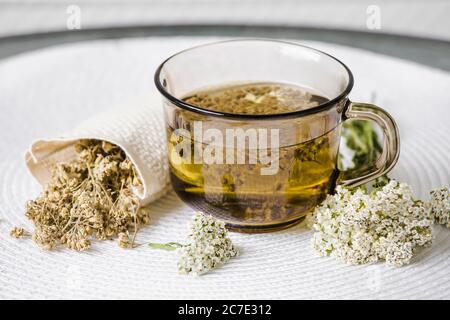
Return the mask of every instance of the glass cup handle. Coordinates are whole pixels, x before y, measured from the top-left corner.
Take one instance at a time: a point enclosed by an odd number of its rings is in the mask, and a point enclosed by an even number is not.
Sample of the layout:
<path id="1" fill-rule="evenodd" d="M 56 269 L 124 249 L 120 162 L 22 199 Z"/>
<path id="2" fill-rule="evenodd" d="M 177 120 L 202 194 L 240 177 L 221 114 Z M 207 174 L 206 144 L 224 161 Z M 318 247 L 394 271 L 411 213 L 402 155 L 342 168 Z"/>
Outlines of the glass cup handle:
<path id="1" fill-rule="evenodd" d="M 372 104 L 362 103 L 354 103 L 349 101 L 347 108 L 344 113 L 344 120 L 353 119 L 372 120 L 380 126 L 384 134 L 384 143 L 382 153 L 375 163 L 356 169 L 351 169 L 340 172 L 337 183 L 346 186 L 356 186 L 364 184 L 389 172 L 395 166 L 400 154 L 400 141 L 399 132 L 396 124 L 391 115 L 384 110 Z"/>

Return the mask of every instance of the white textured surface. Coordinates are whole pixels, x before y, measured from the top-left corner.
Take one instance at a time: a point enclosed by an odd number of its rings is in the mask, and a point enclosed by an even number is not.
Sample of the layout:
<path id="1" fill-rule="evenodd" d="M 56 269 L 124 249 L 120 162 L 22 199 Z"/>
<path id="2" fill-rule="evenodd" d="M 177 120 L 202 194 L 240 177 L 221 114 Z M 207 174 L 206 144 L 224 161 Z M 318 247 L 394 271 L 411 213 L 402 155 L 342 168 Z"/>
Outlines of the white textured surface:
<path id="1" fill-rule="evenodd" d="M 34 139 L 44 136 L 50 137 L 67 131 L 89 116 L 114 106 L 148 102 L 155 91 L 153 84 L 153 70 L 162 59 L 179 50 L 211 39 L 165 38 L 94 42 L 52 48 L 15 57 L 0 63 L 0 129 L 2 139 L 0 146 L 0 298 L 191 298 L 195 299 L 218 298 L 424 298 L 450 298 L 450 232 L 442 227 L 435 227 L 436 239 L 433 246 L 420 252 L 413 264 L 397 269 L 386 267 L 381 264 L 369 266 L 347 266 L 328 258 L 315 257 L 309 246 L 310 232 L 300 226 L 282 232 L 255 235 L 231 234 L 242 254 L 222 268 L 199 278 L 181 276 L 176 273 L 176 254 L 142 247 L 134 250 L 122 250 L 113 242 L 96 242 L 91 250 L 81 254 L 64 249 L 48 252 L 42 251 L 29 240 L 16 240 L 9 237 L 9 230 L 14 225 L 31 226 L 24 215 L 24 202 L 39 193 L 39 185 L 26 170 L 22 155 Z M 397 120 L 401 131 L 402 155 L 392 175 L 411 184 L 419 197 L 424 197 L 430 188 L 450 183 L 450 152 L 449 147 L 450 127 L 450 74 L 406 62 L 347 48 L 316 43 L 312 45 L 340 57 L 354 72 L 357 84 L 352 95 L 353 100 L 368 101 L 375 90 L 377 103 L 389 111 Z M 152 204 L 153 223 L 138 235 L 138 242 L 183 241 L 192 211 L 178 200 L 173 193 Z"/>

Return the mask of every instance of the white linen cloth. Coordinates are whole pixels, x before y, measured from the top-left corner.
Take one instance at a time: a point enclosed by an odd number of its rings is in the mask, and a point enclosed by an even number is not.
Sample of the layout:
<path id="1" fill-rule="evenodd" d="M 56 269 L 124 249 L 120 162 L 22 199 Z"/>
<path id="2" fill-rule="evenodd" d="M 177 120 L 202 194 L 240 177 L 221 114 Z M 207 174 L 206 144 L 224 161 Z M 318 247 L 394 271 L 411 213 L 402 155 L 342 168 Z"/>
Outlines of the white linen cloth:
<path id="1" fill-rule="evenodd" d="M 51 177 L 51 168 L 55 163 L 73 160 L 76 156 L 74 148 L 75 142 L 81 139 L 94 139 L 107 141 L 121 147 L 134 165 L 144 187 L 133 189 L 140 199 L 141 205 L 145 206 L 165 194 L 170 189 L 169 180 L 164 118 L 162 108 L 152 108 L 148 106 L 133 106 L 125 108 L 118 108 L 101 113 L 85 121 L 74 129 L 75 130 L 56 139 L 39 140 L 33 143 L 30 149 L 26 154 L 26 163 L 34 177 L 44 186 Z M 157 106 L 161 104 L 159 96 L 154 95 L 150 105 Z"/>
<path id="2" fill-rule="evenodd" d="M 0 144 L 0 298 L 127 298 L 224 299 L 377 298 L 450 298 L 450 231 L 440 226 L 435 227 L 435 240 L 432 246 L 421 251 L 410 265 L 400 268 L 391 268 L 384 265 L 347 266 L 330 258 L 319 258 L 310 249 L 311 232 L 300 225 L 280 232 L 265 234 L 230 234 L 232 239 L 240 249 L 240 255 L 221 268 L 198 278 L 177 275 L 176 268 L 177 255 L 172 252 L 153 250 L 144 245 L 132 250 L 122 250 L 112 241 L 95 242 L 90 250 L 80 254 L 63 248 L 48 252 L 40 249 L 30 240 L 15 240 L 8 235 L 11 226 L 24 226 L 31 230 L 33 225 L 24 217 L 24 203 L 38 194 L 41 187 L 28 171 L 22 155 L 38 137 L 58 137 L 94 115 L 119 107 L 125 115 L 129 108 L 146 107 L 148 121 L 160 114 L 161 105 L 153 81 L 153 73 L 157 65 L 170 54 L 189 47 L 218 39 L 180 37 L 98 41 L 59 46 L 26 53 L 0 62 L 0 129 L 2 140 Z M 450 134 L 450 74 L 408 62 L 355 49 L 322 43 L 306 43 L 337 56 L 353 70 L 356 83 L 350 98 L 356 101 L 368 101 L 374 96 L 376 103 L 390 112 L 397 121 L 400 128 L 402 148 L 399 162 L 391 175 L 411 184 L 418 198 L 425 198 L 430 188 L 450 184 L 450 151 L 448 147 Z M 194 212 L 170 192 L 150 205 L 152 223 L 138 234 L 138 243 L 185 241 L 188 221 Z"/>

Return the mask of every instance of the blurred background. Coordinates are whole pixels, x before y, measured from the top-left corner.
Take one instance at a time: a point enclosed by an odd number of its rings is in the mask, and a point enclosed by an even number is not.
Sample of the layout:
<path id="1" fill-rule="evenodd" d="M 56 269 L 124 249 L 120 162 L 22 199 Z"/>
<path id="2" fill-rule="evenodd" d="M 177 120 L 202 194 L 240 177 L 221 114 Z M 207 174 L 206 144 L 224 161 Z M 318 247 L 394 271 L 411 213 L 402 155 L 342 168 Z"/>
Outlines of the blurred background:
<path id="1" fill-rule="evenodd" d="M 448 54 L 450 37 L 450 0 L 336 0 L 332 1 L 322 0 L 71 0 L 0 0 L 0 59 L 25 51 L 55 44 L 102 38 L 119 38 L 145 36 L 208 35 L 217 35 L 233 37 L 243 36 L 277 38 L 290 38 L 321 41 L 347 45 L 403 58 L 450 71 L 450 58 Z"/>
<path id="2" fill-rule="evenodd" d="M 82 28 L 116 27 L 121 26 L 205 24 L 273 25 L 296 26 L 363 31 L 368 31 L 367 18 L 378 6 L 382 19 L 381 30 L 386 33 L 390 33 L 450 40 L 450 0 L 336 0 L 332 1 L 322 0 L 74 0 L 70 1 L 60 0 L 2 0 L 0 14 L 0 36 L 40 32 L 61 31 L 66 29 L 67 16 L 66 11 L 71 4 L 81 8 L 82 19 L 81 24 Z"/>

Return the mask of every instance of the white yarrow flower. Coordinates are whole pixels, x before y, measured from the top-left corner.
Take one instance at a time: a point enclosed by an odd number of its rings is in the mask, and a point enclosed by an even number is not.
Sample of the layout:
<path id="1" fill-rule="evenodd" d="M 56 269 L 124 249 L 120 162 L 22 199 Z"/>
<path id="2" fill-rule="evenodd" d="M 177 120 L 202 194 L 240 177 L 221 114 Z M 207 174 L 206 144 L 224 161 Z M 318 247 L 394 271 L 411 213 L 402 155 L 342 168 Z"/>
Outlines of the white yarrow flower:
<path id="1" fill-rule="evenodd" d="M 430 192 L 431 198 L 431 210 L 436 222 L 443 225 L 450 227 L 450 193 L 448 187 L 444 187 L 439 189 L 436 189 Z"/>
<path id="2" fill-rule="evenodd" d="M 220 221 L 210 215 L 205 215 L 201 212 L 197 212 L 191 221 L 189 239 L 191 243 L 178 249 L 179 255 L 178 269 L 181 274 L 191 274 L 200 275 L 225 263 L 231 258 L 237 255 L 237 251 L 228 235 L 224 222 Z"/>
<path id="3" fill-rule="evenodd" d="M 316 208 L 313 214 L 314 223 L 312 228 L 315 232 L 312 238 L 313 249 L 321 256 L 333 256 L 347 263 L 355 264 L 373 263 L 384 259 L 388 265 L 400 266 L 409 263 L 416 249 L 431 243 L 433 220 L 429 204 L 414 200 L 411 189 L 407 184 L 392 180 L 384 186 L 369 193 L 360 187 L 352 190 L 338 186 L 334 195 L 328 196 L 322 204 Z M 437 212 L 442 207 L 435 206 Z"/>

